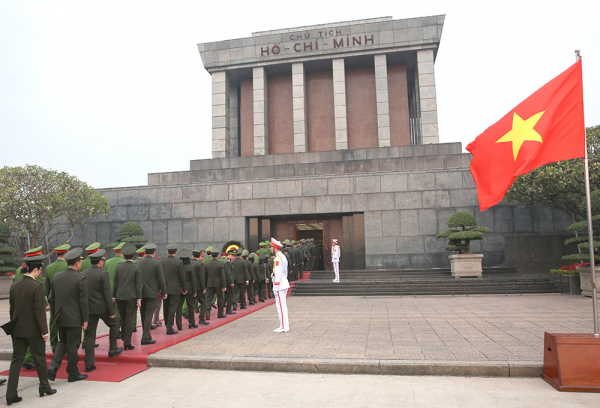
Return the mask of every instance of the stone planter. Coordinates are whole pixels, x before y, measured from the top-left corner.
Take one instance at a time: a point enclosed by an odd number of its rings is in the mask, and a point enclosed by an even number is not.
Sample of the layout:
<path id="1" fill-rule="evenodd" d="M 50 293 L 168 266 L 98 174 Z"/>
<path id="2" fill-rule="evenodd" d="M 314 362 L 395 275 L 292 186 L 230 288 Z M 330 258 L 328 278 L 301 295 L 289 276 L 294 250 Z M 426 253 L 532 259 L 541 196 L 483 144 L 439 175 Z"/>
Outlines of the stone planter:
<path id="1" fill-rule="evenodd" d="M 569 292 L 567 292 L 571 295 L 581 295 L 582 291 L 581 288 L 581 284 L 580 275 L 561 275 L 564 277 L 568 280 L 569 284 Z"/>
<path id="2" fill-rule="evenodd" d="M 485 256 L 482 254 L 456 254 L 454 255 L 450 255 L 449 257 L 451 264 L 451 268 L 452 276 L 456 278 L 465 277 L 482 277 L 482 258 Z"/>
<path id="3" fill-rule="evenodd" d="M 581 295 L 583 296 L 592 297 L 591 272 L 591 268 L 588 266 L 579 266 L 575 268 L 579 271 L 581 286 Z M 600 266 L 595 266 L 595 281 L 597 293 L 600 293 L 600 281 L 599 283 L 600 275 Z"/>
<path id="4" fill-rule="evenodd" d="M 14 275 L 0 275 L 0 299 L 5 299 L 9 297 L 9 291 L 14 279 Z"/>

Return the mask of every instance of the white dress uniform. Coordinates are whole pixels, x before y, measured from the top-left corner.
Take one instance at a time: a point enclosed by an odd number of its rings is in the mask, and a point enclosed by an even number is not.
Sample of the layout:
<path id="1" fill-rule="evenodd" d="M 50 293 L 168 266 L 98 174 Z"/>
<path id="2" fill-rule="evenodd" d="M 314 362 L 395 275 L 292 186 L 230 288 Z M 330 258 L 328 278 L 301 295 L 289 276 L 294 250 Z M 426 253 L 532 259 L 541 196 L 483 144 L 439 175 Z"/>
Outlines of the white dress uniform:
<path id="1" fill-rule="evenodd" d="M 288 312 L 286 300 L 288 290 L 290 286 L 287 277 L 288 265 L 286 257 L 282 252 L 278 252 L 274 259 L 273 266 L 273 290 L 275 297 L 280 326 L 273 332 L 288 332 L 289 330 Z"/>
<path id="2" fill-rule="evenodd" d="M 335 282 L 339 282 L 339 263 L 341 255 L 341 249 L 337 243 L 337 241 L 332 247 L 332 261 L 334 269 L 335 275 L 334 283 Z"/>

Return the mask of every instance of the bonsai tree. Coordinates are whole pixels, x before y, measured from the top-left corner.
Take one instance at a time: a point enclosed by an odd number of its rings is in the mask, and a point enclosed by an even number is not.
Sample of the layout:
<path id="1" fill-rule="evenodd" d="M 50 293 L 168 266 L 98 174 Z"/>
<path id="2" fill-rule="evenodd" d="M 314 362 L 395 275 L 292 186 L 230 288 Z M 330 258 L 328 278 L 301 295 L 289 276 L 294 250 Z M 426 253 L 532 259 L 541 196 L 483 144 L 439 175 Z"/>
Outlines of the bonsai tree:
<path id="1" fill-rule="evenodd" d="M 122 242 L 129 242 L 135 245 L 138 249 L 142 247 L 149 240 L 142 236 L 144 234 L 143 230 L 139 224 L 135 222 L 127 222 L 123 224 L 119 230 L 119 236 L 114 243 L 107 244 L 104 248 L 114 248 Z"/>
<path id="2" fill-rule="evenodd" d="M 568 261 L 580 262 L 585 261 L 590 262 L 589 245 L 589 241 L 587 233 L 588 227 L 588 223 L 586 219 L 572 224 L 567 227 L 566 230 L 572 232 L 580 230 L 585 230 L 586 234 L 573 237 L 565 240 L 564 244 L 567 245 L 577 244 L 582 251 L 579 253 L 566 255 L 562 257 L 563 260 Z M 600 190 L 595 190 L 590 193 L 591 200 L 593 241 L 594 251 L 594 257 L 597 262 L 600 261 L 600 256 L 598 253 L 598 249 L 600 246 Z M 586 212 L 585 203 L 581 205 L 580 211 L 584 213 Z"/>
<path id="3" fill-rule="evenodd" d="M 448 222 L 448 226 L 450 229 L 440 233 L 435 237 L 440 238 L 447 238 L 449 246 L 445 248 L 448 251 L 458 252 L 460 254 L 471 254 L 471 241 L 478 240 L 482 240 L 485 233 L 491 232 L 487 227 L 478 227 L 475 217 L 470 213 L 463 211 L 459 211 L 452 215 Z"/>
<path id="4" fill-rule="evenodd" d="M 17 249 L 9 245 L 9 241 L 12 234 L 10 227 L 4 222 L 0 220 L 0 275 L 10 273 L 14 273 L 19 266 L 19 258 L 15 256 Z"/>

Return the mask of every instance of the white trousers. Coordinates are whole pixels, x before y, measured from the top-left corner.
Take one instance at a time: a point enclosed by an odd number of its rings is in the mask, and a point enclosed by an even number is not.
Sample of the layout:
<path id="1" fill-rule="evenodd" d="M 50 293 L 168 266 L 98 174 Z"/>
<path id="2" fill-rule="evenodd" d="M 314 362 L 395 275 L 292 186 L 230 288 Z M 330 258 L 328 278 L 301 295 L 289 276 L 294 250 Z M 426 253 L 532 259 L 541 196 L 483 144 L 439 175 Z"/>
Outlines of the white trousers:
<path id="1" fill-rule="evenodd" d="M 288 311 L 286 300 L 288 289 L 285 289 L 274 292 L 275 295 L 276 305 L 279 320 L 280 328 L 285 330 L 289 330 Z"/>
<path id="2" fill-rule="evenodd" d="M 335 274 L 335 280 L 339 280 L 339 261 L 333 261 L 333 265 Z"/>

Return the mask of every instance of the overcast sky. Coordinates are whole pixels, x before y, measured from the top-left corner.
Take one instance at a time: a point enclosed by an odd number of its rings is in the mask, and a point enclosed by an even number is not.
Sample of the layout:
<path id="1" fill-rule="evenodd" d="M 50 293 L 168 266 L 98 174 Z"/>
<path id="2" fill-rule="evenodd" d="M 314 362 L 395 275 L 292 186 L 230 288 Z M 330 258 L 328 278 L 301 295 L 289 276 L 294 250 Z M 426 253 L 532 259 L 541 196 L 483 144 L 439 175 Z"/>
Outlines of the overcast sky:
<path id="1" fill-rule="evenodd" d="M 586 126 L 600 125 L 600 0 L 542 1 L 390 1 L 233 1 L 48 1 L 0 0 L 0 166 L 21 166 L 29 163 L 67 172 L 97 188 L 147 185 L 147 173 L 189 170 L 189 160 L 211 158 L 211 79 L 202 64 L 196 44 L 250 36 L 251 32 L 386 16 L 398 19 L 444 14 L 446 18 L 435 66 L 440 142 L 461 142 L 466 145 L 533 92 L 575 62 L 574 49 L 582 49 Z"/>

